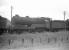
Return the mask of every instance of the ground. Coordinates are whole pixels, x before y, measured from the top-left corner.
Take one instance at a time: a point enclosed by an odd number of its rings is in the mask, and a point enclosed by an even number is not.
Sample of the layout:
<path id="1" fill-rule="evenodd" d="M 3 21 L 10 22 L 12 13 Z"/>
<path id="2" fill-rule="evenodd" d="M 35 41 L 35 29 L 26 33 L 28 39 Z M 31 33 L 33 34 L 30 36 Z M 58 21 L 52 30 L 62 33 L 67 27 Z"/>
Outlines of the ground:
<path id="1" fill-rule="evenodd" d="M 31 33 L 25 32 L 21 34 L 5 34 L 1 36 L 0 35 L 0 39 L 4 39 L 0 41 L 2 41 L 0 45 L 0 50 L 68 50 L 69 48 L 69 36 L 68 38 L 69 34 L 69 31 L 61 31 L 59 32 L 43 32 L 39 33 L 37 32 Z"/>

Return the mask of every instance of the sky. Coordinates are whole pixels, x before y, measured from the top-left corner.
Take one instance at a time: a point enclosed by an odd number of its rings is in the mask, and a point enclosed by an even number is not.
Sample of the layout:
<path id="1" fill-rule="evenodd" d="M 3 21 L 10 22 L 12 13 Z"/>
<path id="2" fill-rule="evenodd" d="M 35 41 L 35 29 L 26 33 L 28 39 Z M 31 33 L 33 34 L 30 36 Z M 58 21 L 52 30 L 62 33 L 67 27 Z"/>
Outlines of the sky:
<path id="1" fill-rule="evenodd" d="M 11 20 L 11 8 L 10 8 L 12 4 L 13 8 L 13 9 L 12 13 L 13 11 L 12 15 L 15 16 L 13 15 L 18 14 L 22 17 L 28 16 L 33 17 L 48 17 L 53 19 L 54 20 L 64 20 L 64 14 L 63 13 L 65 10 L 66 14 L 65 18 L 68 19 L 69 19 L 69 1 L 67 0 L 0 0 L 0 14 L 4 17 L 9 18 L 7 19 Z"/>

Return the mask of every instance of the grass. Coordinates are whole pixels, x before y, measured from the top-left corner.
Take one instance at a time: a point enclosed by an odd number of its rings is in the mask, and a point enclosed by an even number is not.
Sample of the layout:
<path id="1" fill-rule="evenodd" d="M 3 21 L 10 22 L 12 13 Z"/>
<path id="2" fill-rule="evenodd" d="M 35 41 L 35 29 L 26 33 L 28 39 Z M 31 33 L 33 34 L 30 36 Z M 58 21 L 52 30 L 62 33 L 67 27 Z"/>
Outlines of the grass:
<path id="1" fill-rule="evenodd" d="M 45 49 L 46 47 L 54 47 L 54 48 L 57 47 L 57 48 L 61 46 L 61 47 L 66 47 L 67 46 L 68 47 L 69 46 L 68 44 L 69 44 L 69 40 L 66 39 L 68 35 L 69 36 L 69 31 L 60 31 L 60 32 L 40 32 L 40 33 L 39 32 L 33 32 L 33 33 L 24 32 L 24 33 L 18 35 L 18 34 L 9 34 L 8 33 L 1 36 L 0 36 L 1 37 L 5 39 L 4 45 L 6 46 L 6 48 L 19 48 L 20 47 L 21 48 L 21 47 L 28 48 L 28 47 L 42 47 L 45 46 Z M 8 40 L 10 40 L 10 46 Z M 32 40 L 32 39 L 34 39 Z M 69 37 L 68 38 L 69 38 Z M 12 41 L 11 41 L 12 40 Z"/>

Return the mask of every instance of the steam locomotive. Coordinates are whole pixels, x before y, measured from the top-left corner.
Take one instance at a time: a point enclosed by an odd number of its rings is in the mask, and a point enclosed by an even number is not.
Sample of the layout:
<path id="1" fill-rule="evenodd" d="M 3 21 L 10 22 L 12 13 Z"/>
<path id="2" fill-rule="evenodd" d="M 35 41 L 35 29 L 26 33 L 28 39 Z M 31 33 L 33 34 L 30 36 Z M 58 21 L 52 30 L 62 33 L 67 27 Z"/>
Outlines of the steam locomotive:
<path id="1" fill-rule="evenodd" d="M 28 32 L 33 32 L 33 31 L 40 31 L 40 30 L 45 30 L 46 29 L 45 27 L 46 27 L 46 23 L 43 18 L 41 19 L 41 18 L 16 17 L 18 16 L 12 18 L 11 23 L 12 23 L 13 27 L 12 27 L 12 30 L 19 32 L 18 31 L 21 32 L 21 31 L 28 31 Z M 20 31 L 19 30 L 20 30 Z"/>

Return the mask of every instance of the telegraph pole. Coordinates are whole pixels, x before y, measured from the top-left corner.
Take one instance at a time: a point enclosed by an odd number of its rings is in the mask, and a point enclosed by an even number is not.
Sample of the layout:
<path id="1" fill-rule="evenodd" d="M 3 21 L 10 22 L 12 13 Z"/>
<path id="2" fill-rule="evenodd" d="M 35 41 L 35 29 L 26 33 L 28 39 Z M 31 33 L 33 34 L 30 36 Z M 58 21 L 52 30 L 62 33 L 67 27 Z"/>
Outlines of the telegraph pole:
<path id="1" fill-rule="evenodd" d="M 12 12 L 13 14 L 13 7 L 12 4 L 10 8 L 11 12 L 10 10 L 11 15 L 10 13 L 11 16 L 11 21 L 12 19 L 13 15 Z M 12 29 L 12 21 L 11 22 L 10 32 Z"/>
<path id="2" fill-rule="evenodd" d="M 12 11 L 13 7 L 11 5 L 11 20 L 12 18 Z"/>
<path id="3" fill-rule="evenodd" d="M 66 10 L 65 12 L 64 10 L 64 22 L 65 20 Z"/>
<path id="4" fill-rule="evenodd" d="M 66 11 L 64 11 L 64 16 L 65 28 L 65 32 L 66 30 L 66 19 L 65 21 L 66 17 L 65 19 L 66 15 Z"/>

